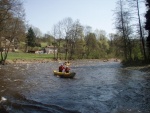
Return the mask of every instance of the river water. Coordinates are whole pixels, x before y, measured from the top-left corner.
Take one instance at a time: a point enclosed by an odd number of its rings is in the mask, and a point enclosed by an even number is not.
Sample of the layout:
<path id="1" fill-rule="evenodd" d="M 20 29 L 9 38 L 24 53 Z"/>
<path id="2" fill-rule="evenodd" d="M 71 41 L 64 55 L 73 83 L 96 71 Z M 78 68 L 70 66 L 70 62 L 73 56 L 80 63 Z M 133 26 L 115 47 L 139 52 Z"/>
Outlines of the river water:
<path id="1" fill-rule="evenodd" d="M 11 64 L 3 66 L 0 66 L 0 97 L 8 100 L 4 101 L 0 101 L 0 108 L 5 110 L 9 113 L 150 113 L 150 72 L 144 72 L 123 67 L 119 62 L 102 62 L 98 60 L 91 60 L 87 61 L 81 60 L 76 61 L 72 61 L 71 67 L 71 71 L 77 72 L 75 78 L 71 79 L 60 78 L 53 75 L 53 70 L 57 69 L 62 62 L 37 63 L 29 64 Z"/>

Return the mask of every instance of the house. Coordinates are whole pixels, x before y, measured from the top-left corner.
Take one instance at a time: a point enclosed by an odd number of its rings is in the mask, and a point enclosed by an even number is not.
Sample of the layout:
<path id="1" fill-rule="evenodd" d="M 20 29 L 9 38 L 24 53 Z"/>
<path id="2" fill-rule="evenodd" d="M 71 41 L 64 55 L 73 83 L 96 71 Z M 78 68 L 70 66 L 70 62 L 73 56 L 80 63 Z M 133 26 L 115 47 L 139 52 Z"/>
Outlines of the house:
<path id="1" fill-rule="evenodd" d="M 12 42 L 11 42 L 7 39 L 5 37 L 1 37 L 1 42 L 0 40 L 1 45 L 0 43 L 1 47 L 0 46 L 1 50 L 2 48 L 4 49 L 0 51 L 4 51 L 6 48 L 6 50 L 9 49 L 9 51 L 18 51 L 18 45 L 15 43 L 14 38 Z"/>
<path id="2" fill-rule="evenodd" d="M 44 53 L 49 54 L 54 54 L 54 52 L 57 53 L 57 48 L 55 47 L 54 49 L 54 46 L 46 46 L 44 50 Z"/>
<path id="3" fill-rule="evenodd" d="M 41 50 L 39 51 L 35 51 L 35 54 L 43 54 L 45 52 Z"/>

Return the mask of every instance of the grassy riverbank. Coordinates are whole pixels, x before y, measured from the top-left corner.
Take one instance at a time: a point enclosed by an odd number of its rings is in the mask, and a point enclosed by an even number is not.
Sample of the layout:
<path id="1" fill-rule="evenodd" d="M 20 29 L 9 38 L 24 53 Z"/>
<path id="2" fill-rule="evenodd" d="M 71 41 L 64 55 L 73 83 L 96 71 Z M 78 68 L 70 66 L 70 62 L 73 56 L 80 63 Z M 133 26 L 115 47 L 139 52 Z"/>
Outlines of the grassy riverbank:
<path id="1" fill-rule="evenodd" d="M 52 54 L 41 54 L 27 53 L 15 53 L 12 52 L 8 53 L 7 61 L 8 60 L 12 60 L 21 59 L 28 60 L 41 59 L 53 59 L 54 55 Z"/>
<path id="2" fill-rule="evenodd" d="M 37 63 L 41 63 L 48 62 L 53 60 L 54 56 L 53 54 L 38 54 L 30 53 L 16 52 L 9 52 L 8 55 L 7 59 L 5 63 L 7 64 L 18 63 L 32 63 L 36 62 Z"/>

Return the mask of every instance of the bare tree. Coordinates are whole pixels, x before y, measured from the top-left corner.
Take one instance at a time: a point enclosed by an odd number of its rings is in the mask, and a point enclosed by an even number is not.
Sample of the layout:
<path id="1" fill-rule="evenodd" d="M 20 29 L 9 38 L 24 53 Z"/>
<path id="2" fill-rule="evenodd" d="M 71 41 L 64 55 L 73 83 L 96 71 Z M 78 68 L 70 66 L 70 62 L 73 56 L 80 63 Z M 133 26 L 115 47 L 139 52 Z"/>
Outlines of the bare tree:
<path id="1" fill-rule="evenodd" d="M 63 45 L 65 49 L 65 60 L 72 59 L 73 56 L 75 52 L 76 39 L 79 38 L 83 37 L 83 27 L 78 20 L 74 22 L 73 21 L 71 18 L 67 18 L 63 19 L 64 20 L 58 22 L 55 26 L 55 39 L 57 36 L 57 43 L 58 41 L 57 48 L 58 50 L 57 55 L 57 59 L 60 55 L 59 53 L 61 49 L 62 52 L 61 46 L 60 48 L 61 44 L 61 40 L 65 39 L 63 40 L 65 40 L 65 44 Z"/>
<path id="2" fill-rule="evenodd" d="M 35 34 L 36 38 L 41 38 L 42 37 L 42 33 L 39 28 L 32 26 L 32 28 Z"/>
<path id="3" fill-rule="evenodd" d="M 52 29 L 52 34 L 54 38 L 53 47 L 54 45 L 54 59 L 56 59 L 56 50 L 55 52 L 56 48 L 56 38 L 57 28 L 55 24 Z M 58 52 L 58 51 L 57 50 L 57 52 Z"/>
<path id="4" fill-rule="evenodd" d="M 75 48 L 77 39 L 81 39 L 83 36 L 83 27 L 80 23 L 78 19 L 77 22 L 76 20 L 72 26 L 72 28 L 69 32 L 69 49 L 70 47 L 69 52 L 70 54 L 69 59 L 72 59 L 74 54 L 75 54 Z"/>
<path id="5" fill-rule="evenodd" d="M 138 31 L 140 32 L 138 32 L 140 36 L 140 38 L 142 45 L 141 43 L 142 47 L 142 48 L 144 59 L 146 59 L 146 55 L 145 46 L 144 36 L 142 24 L 140 13 L 140 3 L 144 1 L 141 0 L 126 0 L 129 2 L 129 6 L 133 8 L 134 12 L 134 14 L 136 14 L 138 22 Z"/>
<path id="6" fill-rule="evenodd" d="M 58 41 L 58 44 L 57 49 L 58 47 L 57 56 L 57 60 L 60 55 L 60 59 L 61 58 L 60 54 L 59 56 L 60 48 L 61 41 L 63 37 L 63 24 L 60 20 L 60 22 L 58 22 L 57 26 L 56 24 L 57 28 L 56 26 L 57 31 L 56 29 L 57 33 L 58 40 L 57 38 Z"/>
<path id="7" fill-rule="evenodd" d="M 150 61 L 150 1 L 148 0 L 146 0 L 145 6 L 146 4 L 147 10 L 145 16 L 146 19 L 145 28 L 147 30 L 148 34 L 146 41 L 147 48 L 148 52 L 149 59 Z"/>
<path id="8" fill-rule="evenodd" d="M 72 18 L 68 17 L 69 18 L 66 18 L 62 20 L 64 32 L 65 40 L 66 41 L 65 48 L 65 60 L 69 59 L 68 58 L 68 49 L 69 51 L 68 47 L 69 35 L 69 33 L 72 28 L 73 22 Z"/>
<path id="9" fill-rule="evenodd" d="M 92 27 L 90 26 L 85 26 L 84 29 L 84 36 L 86 36 L 90 33 L 92 33 Z"/>
<path id="10" fill-rule="evenodd" d="M 130 15 L 131 15 L 129 11 L 125 8 L 125 2 L 122 0 L 118 0 L 117 5 L 117 7 L 115 13 L 116 16 L 115 21 L 115 25 L 118 32 L 121 36 L 123 40 L 123 46 L 122 46 L 123 48 L 125 60 L 129 59 L 128 58 L 128 57 L 131 58 L 131 46 L 130 35 L 132 34 L 132 30 L 131 21 L 132 19 Z"/>
<path id="11" fill-rule="evenodd" d="M 16 40 L 20 41 L 19 40 L 21 36 L 22 37 L 21 35 L 25 33 L 24 18 L 24 11 L 22 5 L 22 3 L 18 0 L 2 0 L 1 2 L 6 8 L 5 10 L 5 7 L 1 13 L 0 11 L 0 15 L 4 15 L 6 15 L 1 17 L 1 21 L 0 24 L 2 25 L 1 28 L 0 33 L 0 37 L 1 45 L 0 43 L 1 49 L 1 58 L 0 62 L 3 64 L 4 64 L 6 59 L 7 59 L 7 57 L 10 47 L 14 42 Z M 4 14 L 3 13 L 4 10 Z"/>

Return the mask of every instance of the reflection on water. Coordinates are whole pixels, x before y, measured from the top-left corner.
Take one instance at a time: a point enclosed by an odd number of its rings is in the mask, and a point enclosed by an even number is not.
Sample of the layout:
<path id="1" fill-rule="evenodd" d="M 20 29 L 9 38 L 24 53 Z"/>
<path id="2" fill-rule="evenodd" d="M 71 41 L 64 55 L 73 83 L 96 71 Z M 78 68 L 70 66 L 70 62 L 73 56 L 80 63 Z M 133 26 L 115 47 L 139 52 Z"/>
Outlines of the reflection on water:
<path id="1" fill-rule="evenodd" d="M 74 79 L 65 79 L 53 76 L 53 70 L 58 68 L 61 63 L 57 62 L 46 63 L 36 64 L 18 64 L 12 65 L 0 66 L 0 96 L 8 100 L 4 102 L 1 102 L 0 107 L 2 110 L 2 107 L 10 113 L 111 113 L 136 113 L 140 112 L 145 113 L 150 113 L 150 73 L 141 72 L 137 70 L 133 70 L 125 68 L 118 62 L 101 62 L 97 60 L 92 60 L 90 61 L 73 61 L 71 67 L 72 72 L 73 71 L 77 73 Z"/>

